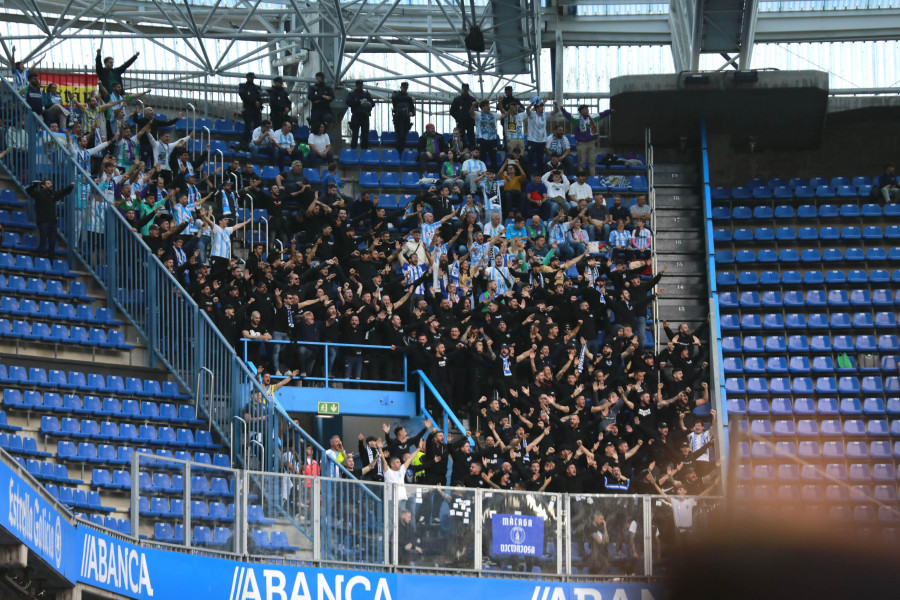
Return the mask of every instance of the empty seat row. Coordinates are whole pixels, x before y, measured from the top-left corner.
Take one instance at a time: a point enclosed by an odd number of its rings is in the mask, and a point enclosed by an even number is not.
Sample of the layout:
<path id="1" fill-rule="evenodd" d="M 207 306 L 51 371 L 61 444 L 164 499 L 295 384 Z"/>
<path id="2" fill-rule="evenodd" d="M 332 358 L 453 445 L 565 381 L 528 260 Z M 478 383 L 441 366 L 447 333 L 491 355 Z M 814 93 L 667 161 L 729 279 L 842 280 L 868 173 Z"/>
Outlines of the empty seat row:
<path id="1" fill-rule="evenodd" d="M 251 536 L 258 549 L 267 551 L 286 552 L 295 552 L 301 549 L 297 546 L 290 545 L 286 532 L 277 530 L 271 531 L 271 538 L 267 531 L 256 529 L 251 531 Z"/>
<path id="2" fill-rule="evenodd" d="M 78 509 L 104 513 L 115 512 L 114 508 L 102 505 L 99 492 L 95 491 L 87 491 L 66 486 L 60 486 L 50 483 L 45 483 L 45 488 L 52 496 L 71 509 Z"/>
<path id="3" fill-rule="evenodd" d="M 150 492 L 156 494 L 183 494 L 185 489 L 183 474 L 170 474 L 163 472 L 151 472 L 141 471 L 139 475 L 139 489 L 143 492 Z M 191 495 L 195 497 L 213 497 L 234 498 L 234 481 L 221 477 L 213 477 L 208 480 L 206 476 L 198 475 L 191 475 Z M 115 469 L 111 471 L 101 468 L 93 468 L 91 486 L 98 488 L 127 491 L 132 488 L 130 471 L 126 469 Z"/>
<path id="4" fill-rule="evenodd" d="M 895 294 L 888 288 L 879 288 L 871 292 L 867 289 L 854 289 L 849 291 L 842 289 L 831 289 L 827 291 L 819 289 L 812 289 L 805 292 L 801 290 L 787 290 L 783 292 L 776 290 L 759 292 L 755 291 L 743 291 L 739 294 L 735 292 L 719 292 L 719 307 L 727 309 L 736 308 L 773 308 L 824 307 L 828 306 L 835 307 L 892 307 L 896 304 L 900 304 L 900 289 Z"/>
<path id="5" fill-rule="evenodd" d="M 183 500 L 178 498 L 155 497 L 149 498 L 142 495 L 139 499 L 139 514 L 160 518 L 181 518 L 185 516 Z M 213 501 L 208 504 L 204 501 L 192 500 L 190 504 L 190 513 L 191 519 L 218 522 L 234 522 L 234 504 Z"/>
<path id="6" fill-rule="evenodd" d="M 842 312 L 828 313 L 789 313 L 785 316 L 781 313 L 744 313 L 740 315 L 725 313 L 720 316 L 720 325 L 722 330 L 743 330 L 747 331 L 764 329 L 777 330 L 802 330 L 806 329 L 817 330 L 829 329 L 833 330 L 848 329 L 895 329 L 897 325 L 896 315 L 892 312 L 877 312 L 874 316 L 868 312 L 858 312 L 851 314 Z"/>
<path id="7" fill-rule="evenodd" d="M 88 295 L 85 283 L 77 280 L 69 281 L 68 291 L 65 290 L 62 282 L 56 279 L 46 280 L 34 277 L 25 277 L 18 275 L 0 275 L 0 293 L 55 298 L 72 302 L 86 302 L 93 301 L 92 297 Z"/>
<path id="8" fill-rule="evenodd" d="M 195 409 L 190 405 L 177 406 L 167 403 L 158 404 L 151 401 L 140 401 L 126 399 L 120 403 L 119 398 L 107 397 L 101 401 L 100 397 L 85 395 L 83 401 L 80 396 L 73 394 L 60 395 L 54 392 L 40 392 L 27 389 L 24 393 L 16 389 L 4 389 L 3 400 L 6 405 L 19 410 L 51 411 L 66 414 L 93 415 L 110 419 L 118 419 L 162 421 L 176 424 L 203 425 L 203 421 L 196 418 Z"/>
<path id="9" fill-rule="evenodd" d="M 99 348 L 126 350 L 134 349 L 134 345 L 126 344 L 123 330 L 106 330 L 92 327 L 89 332 L 85 327 L 77 326 L 70 327 L 59 324 L 49 325 L 42 322 L 30 322 L 19 320 L 10 321 L 6 319 L 0 319 L 0 337 L 30 341 L 37 341 L 58 344 L 68 344 Z"/>
<path id="10" fill-rule="evenodd" d="M 807 355 L 786 357 L 782 356 L 771 356 L 766 359 L 756 356 L 749 356 L 743 359 L 736 356 L 726 356 L 723 360 L 723 369 L 726 374 L 774 374 L 793 373 L 802 374 L 815 373 L 828 374 L 838 372 L 854 373 L 859 372 L 877 372 L 896 373 L 898 368 L 898 356 L 894 355 L 882 356 L 879 365 L 872 367 L 861 367 L 856 364 L 855 358 L 848 355 L 850 366 L 836 366 L 832 356 L 814 356 L 811 361 Z M 871 388 L 881 385 L 879 377 L 865 377 L 863 381 L 863 388 Z M 783 337 L 778 344 L 778 348 L 783 348 L 785 343 Z M 877 383 L 868 380 L 877 379 Z"/>
<path id="11" fill-rule="evenodd" d="M 56 417 L 44 415 L 41 419 L 40 431 L 43 435 L 68 438 L 123 442 L 131 442 L 143 445 L 155 445 L 179 448 L 217 449 L 222 447 L 214 443 L 208 431 L 199 430 L 195 433 L 191 429 L 181 428 L 176 429 L 168 426 L 161 426 L 157 429 L 154 425 L 143 424 L 138 427 L 130 423 L 119 424 L 111 421 L 98 422 L 88 419 L 82 420 L 64 416 L 61 423 Z M 62 445 L 67 442 L 60 442 L 60 456 L 62 456 Z"/>
<path id="12" fill-rule="evenodd" d="M 821 185 L 799 185 L 795 187 L 780 185 L 773 188 L 766 186 L 737 186 L 730 189 L 722 186 L 717 186 L 711 189 L 710 194 L 712 199 L 718 201 L 731 199 L 738 200 L 749 200 L 790 199 L 833 198 L 837 197 L 844 198 L 868 197 L 871 193 L 872 184 L 863 184 L 858 186 L 843 184 L 836 186 L 826 183 Z"/>
<path id="13" fill-rule="evenodd" d="M 21 251 L 36 252 L 39 244 L 39 237 L 35 234 L 26 234 L 22 235 L 17 232 L 7 231 L 3 232 L 2 239 L 0 246 L 7 249 Z M 56 251 L 56 255 L 65 255 L 66 251 L 59 247 Z"/>
<path id="14" fill-rule="evenodd" d="M 739 243 L 780 241 L 781 242 L 793 242 L 797 241 L 806 242 L 841 240 L 855 241 L 864 240 L 900 239 L 900 225 L 892 225 L 883 230 L 880 226 L 869 225 L 862 228 L 855 226 L 847 226 L 840 228 L 828 226 L 818 229 L 814 227 L 802 227 L 798 229 L 791 227 L 780 227 L 776 229 L 768 227 L 760 227 L 755 229 L 739 228 L 733 230 L 721 228 L 713 230 L 714 240 L 717 244 L 731 242 Z"/>
<path id="15" fill-rule="evenodd" d="M 67 466 L 64 464 L 57 464 L 47 461 L 40 461 L 36 459 L 28 459 L 21 457 L 15 457 L 15 460 L 30 474 L 39 480 L 70 485 L 81 485 L 83 481 L 69 477 Z"/>
<path id="16" fill-rule="evenodd" d="M 737 274 L 729 271 L 721 271 L 716 274 L 716 284 L 723 287 L 744 286 L 785 286 L 846 285 L 900 283 L 900 268 L 891 272 L 881 269 L 875 269 L 868 272 L 864 270 L 855 269 L 847 272 L 837 270 L 823 271 L 813 270 L 803 272 L 788 270 L 779 272 L 770 270 L 759 273 L 752 271 L 742 271 Z"/>
<path id="17" fill-rule="evenodd" d="M 0 252 L 0 270 L 5 271 L 40 274 L 43 275 L 55 275 L 61 277 L 74 277 L 78 274 L 71 270 L 67 262 L 61 259 L 51 259 L 44 257 L 33 257 L 27 254 L 18 254 L 7 252 Z M 0 219 L 0 224 L 2 224 L 2 219 Z"/>
<path id="18" fill-rule="evenodd" d="M 780 204 L 773 207 L 766 204 L 754 206 L 748 214 L 749 206 L 736 206 L 737 212 L 736 220 L 773 220 L 777 221 L 849 218 L 876 218 L 880 217 L 895 218 L 900 217 L 900 205 L 888 204 L 882 208 L 879 204 L 866 203 L 861 207 L 856 204 L 844 204 L 840 206 L 833 204 L 822 204 L 818 206 L 811 204 L 803 204 L 796 207 L 786 204 Z M 713 210 L 712 215 L 714 220 L 724 222 L 734 218 L 734 211 L 728 212 L 728 207 L 716 206 Z"/>
<path id="19" fill-rule="evenodd" d="M 780 204 L 773 207 L 765 204 L 752 207 L 744 206 L 736 206 L 731 209 L 725 206 L 713 206 L 712 219 L 719 222 L 725 222 L 731 220 L 743 221 L 748 220 L 777 221 L 830 219 L 877 218 L 881 217 L 892 218 L 900 217 L 900 205 L 888 204 L 883 207 L 877 204 L 868 203 L 861 206 L 852 203 L 838 206 L 834 204 L 822 204 L 818 206 L 811 204 L 803 204 L 796 207 L 785 204 Z"/>
<path id="20" fill-rule="evenodd" d="M 881 419 L 864 420 L 860 419 L 825 419 L 820 422 L 812 419 L 802 419 L 795 421 L 791 419 L 784 419 L 776 420 L 774 424 L 766 419 L 758 419 L 751 421 L 748 426 L 747 421 L 739 421 L 737 425 L 739 429 L 747 431 L 756 436 L 799 437 L 894 437 L 900 435 L 900 420 L 894 420 L 889 425 L 887 420 Z"/>
<path id="21" fill-rule="evenodd" d="M 787 377 L 773 377 L 768 379 L 761 377 L 751 377 L 747 378 L 735 377 L 726 378 L 726 391 L 732 394 L 749 395 L 764 395 L 769 394 L 778 395 L 794 393 L 799 394 L 835 394 L 848 395 L 871 394 L 900 394 L 900 377 L 895 376 L 884 378 L 883 384 L 881 377 L 864 377 L 862 385 L 857 377 L 834 377 L 822 376 L 816 378 L 815 382 L 809 377 L 796 377 L 792 379 Z"/>
<path id="22" fill-rule="evenodd" d="M 37 442 L 34 438 L 27 436 L 21 436 L 16 434 L 4 432 L 0 432 L 0 447 L 12 454 L 37 457 L 43 458 L 52 456 L 52 454 L 38 450 Z"/>
<path id="23" fill-rule="evenodd" d="M 827 248 L 823 250 L 812 248 L 798 250 L 793 248 L 780 250 L 764 249 L 757 252 L 750 250 L 739 250 L 735 252 L 728 250 L 716 250 L 715 255 L 716 264 L 727 264 L 780 263 L 784 264 L 803 263 L 885 261 L 900 261 L 900 247 L 893 247 L 888 250 L 881 248 L 870 248 L 866 250 L 859 248 Z"/>
<path id="24" fill-rule="evenodd" d="M 897 353 L 900 349 L 896 335 L 890 334 L 883 334 L 876 339 L 874 335 L 863 335 L 857 336 L 855 342 L 853 336 L 847 335 L 837 335 L 833 337 L 826 335 L 813 335 L 808 340 L 806 335 L 796 335 L 788 336 L 786 341 L 784 336 L 769 336 L 764 339 L 760 336 L 747 336 L 743 338 L 732 336 L 722 337 L 722 349 L 725 354 L 776 352 L 787 353 L 829 353 L 833 351 L 840 352 L 880 352 Z"/>
<path id="25" fill-rule="evenodd" d="M 105 308 L 99 308 L 95 311 L 92 305 L 86 304 L 81 304 L 76 307 L 72 304 L 64 302 L 57 303 L 53 301 L 37 300 L 26 298 L 18 299 L 11 296 L 1 296 L 0 301 L 0 314 L 16 316 L 22 316 L 34 319 L 75 322 L 81 324 L 95 324 L 105 326 L 119 326 L 123 323 L 115 319 L 113 310 Z"/>
<path id="26" fill-rule="evenodd" d="M 132 377 L 123 378 L 115 375 L 104 376 L 94 373 L 85 374 L 79 371 L 45 370 L 41 368 L 28 368 L 16 365 L 0 365 L 0 383 L 27 386 L 35 386 L 108 393 L 120 396 L 142 396 L 183 400 L 189 399 L 188 395 L 181 392 L 177 383 L 169 381 L 160 382 L 153 379 L 143 379 Z"/>
<path id="27" fill-rule="evenodd" d="M 727 405 L 728 415 L 761 415 L 788 416 L 792 415 L 809 416 L 813 415 L 828 416 L 838 415 L 882 417 L 886 414 L 892 416 L 900 416 L 900 397 L 888 398 L 887 403 L 882 397 L 866 397 L 861 403 L 859 398 L 844 398 L 824 397 L 817 400 L 806 397 L 775 397 L 770 400 L 766 398 L 750 398 L 745 401 L 743 398 L 728 398 Z"/>
<path id="28" fill-rule="evenodd" d="M 821 458 L 847 458 L 851 460 L 870 459 L 877 461 L 892 460 L 900 449 L 900 442 L 895 442 L 892 448 L 891 441 L 879 440 L 868 442 L 856 440 L 841 441 L 831 440 L 822 442 L 802 440 L 798 444 L 794 441 L 778 441 L 774 443 L 767 441 L 739 442 L 738 453 L 740 459 L 753 459 L 760 461 L 775 459 L 791 459 L 796 457 L 813 460 Z M 897 469 L 890 465 L 890 471 L 881 467 L 876 470 L 884 480 L 894 481 Z"/>

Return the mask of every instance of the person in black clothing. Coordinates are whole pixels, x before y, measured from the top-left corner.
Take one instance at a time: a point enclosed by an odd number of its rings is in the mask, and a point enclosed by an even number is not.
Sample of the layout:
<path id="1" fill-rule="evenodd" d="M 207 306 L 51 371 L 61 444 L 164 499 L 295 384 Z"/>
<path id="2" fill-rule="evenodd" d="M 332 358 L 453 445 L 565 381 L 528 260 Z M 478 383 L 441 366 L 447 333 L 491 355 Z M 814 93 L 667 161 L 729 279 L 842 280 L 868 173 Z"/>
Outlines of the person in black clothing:
<path id="1" fill-rule="evenodd" d="M 70 194 L 76 185 L 73 183 L 60 190 L 54 191 L 52 182 L 47 180 L 42 182 L 34 182 L 27 189 L 28 194 L 33 198 L 37 224 L 39 232 L 39 242 L 36 254 L 45 256 L 51 260 L 55 257 L 57 238 L 57 217 L 56 204 Z"/>
<path id="2" fill-rule="evenodd" d="M 246 75 L 246 81 L 238 86 L 238 93 L 243 105 L 242 116 L 244 123 L 244 129 L 241 135 L 241 148 L 247 150 L 249 149 L 250 136 L 255 128 L 259 127 L 262 121 L 262 107 L 263 101 L 261 88 L 255 82 L 255 74 L 251 72 Z"/>
<path id="3" fill-rule="evenodd" d="M 311 106 L 309 121 L 309 126 L 311 131 L 315 131 L 320 124 L 324 124 L 327 131 L 330 127 L 333 117 L 330 106 L 331 102 L 334 98 L 334 92 L 332 88 L 325 84 L 325 76 L 323 72 L 317 72 L 315 75 L 315 83 L 309 87 L 307 96 Z"/>
<path id="4" fill-rule="evenodd" d="M 127 69 L 136 61 L 140 54 L 140 52 L 135 53 L 131 58 L 118 67 L 114 67 L 114 58 L 109 56 L 101 60 L 101 50 L 98 48 L 96 52 L 95 70 L 100 84 L 107 90 L 112 90 L 115 83 L 123 84 L 122 76 Z"/>
<path id="5" fill-rule="evenodd" d="M 409 438 L 405 428 L 401 426 L 395 427 L 394 432 L 395 438 L 391 438 L 389 425 L 386 423 L 381 424 L 387 449 L 391 458 L 400 458 L 401 460 L 404 455 L 415 451 L 419 442 L 426 433 L 434 429 L 430 420 L 426 419 L 424 422 L 424 427 L 416 436 Z"/>
<path id="6" fill-rule="evenodd" d="M 282 124 L 285 120 L 291 120 L 290 113 L 292 102 L 285 88 L 283 79 L 280 76 L 273 79 L 273 85 L 268 89 L 270 112 L 270 119 L 274 130 L 280 129 Z"/>
<path id="7" fill-rule="evenodd" d="M 354 90 L 349 93 L 347 99 L 347 105 L 351 112 L 349 124 L 351 132 L 351 149 L 356 149 L 358 144 L 364 150 L 369 149 L 369 119 L 375 102 L 371 94 L 367 91 L 363 89 L 363 80 L 356 80 Z"/>
<path id="8" fill-rule="evenodd" d="M 469 94 L 469 84 L 463 84 L 460 91 L 460 95 L 454 98 L 449 110 L 450 116 L 454 118 L 456 125 L 461 135 L 469 147 L 475 146 L 475 123 L 471 111 L 471 107 L 476 101 L 474 97 Z"/>
<path id="9" fill-rule="evenodd" d="M 400 90 L 393 93 L 391 97 L 393 123 L 396 137 L 396 141 L 398 154 L 402 154 L 406 144 L 406 137 L 411 128 L 412 123 L 412 119 L 415 115 L 415 107 L 412 99 L 408 93 L 409 83 L 404 81 L 400 86 Z"/>

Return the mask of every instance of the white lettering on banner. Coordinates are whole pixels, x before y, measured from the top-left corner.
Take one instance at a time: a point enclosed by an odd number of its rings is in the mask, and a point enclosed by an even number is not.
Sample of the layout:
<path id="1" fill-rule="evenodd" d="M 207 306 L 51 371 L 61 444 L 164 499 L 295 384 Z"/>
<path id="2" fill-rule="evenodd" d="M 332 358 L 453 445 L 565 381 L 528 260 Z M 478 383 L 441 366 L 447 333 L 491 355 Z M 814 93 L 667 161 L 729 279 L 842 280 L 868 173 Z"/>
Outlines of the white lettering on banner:
<path id="1" fill-rule="evenodd" d="M 559 586 L 536 586 L 533 593 L 531 600 L 566 600 L 566 596 L 564 588 Z M 600 591 L 594 588 L 580 587 L 573 587 L 574 600 L 603 600 Z M 631 600 L 624 588 L 616 588 L 612 600 Z M 652 593 L 646 589 L 640 589 L 641 600 L 654 600 Z"/>
<path id="2" fill-rule="evenodd" d="M 125 593 L 143 594 L 153 598 L 153 589 L 151 583 L 145 554 L 115 541 L 86 534 L 82 556 L 81 577 L 116 589 Z"/>
<path id="3" fill-rule="evenodd" d="M 356 575 L 350 578 L 344 587 L 345 575 L 339 574 L 332 575 L 319 573 L 316 579 L 316 597 L 310 594 L 306 574 L 302 572 L 297 573 L 291 585 L 290 596 L 287 591 L 288 577 L 284 572 L 276 569 L 263 569 L 261 577 L 257 577 L 256 568 L 237 566 L 234 572 L 231 589 L 228 600 L 393 600 L 387 580 L 383 577 L 369 577 L 362 575 Z"/>
<path id="4" fill-rule="evenodd" d="M 24 541 L 35 546 L 40 553 L 54 561 L 57 569 L 61 568 L 62 548 L 62 529 L 61 518 L 58 513 L 53 513 L 46 507 L 42 508 L 37 495 L 32 499 L 27 489 L 21 489 L 11 477 L 8 494 L 9 510 L 8 519 L 10 526 L 20 537 Z"/>

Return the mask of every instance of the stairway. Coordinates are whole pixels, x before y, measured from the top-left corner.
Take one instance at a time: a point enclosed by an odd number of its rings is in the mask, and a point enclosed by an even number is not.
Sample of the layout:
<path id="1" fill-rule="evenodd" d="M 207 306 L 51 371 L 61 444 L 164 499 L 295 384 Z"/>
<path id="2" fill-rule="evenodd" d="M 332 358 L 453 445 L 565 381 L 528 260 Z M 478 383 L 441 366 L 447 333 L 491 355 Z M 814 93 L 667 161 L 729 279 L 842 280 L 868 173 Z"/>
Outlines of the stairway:
<path id="1" fill-rule="evenodd" d="M 658 269 L 669 267 L 660 283 L 663 293 L 658 302 L 660 320 L 667 320 L 674 331 L 680 323 L 687 323 L 693 332 L 705 321 L 708 311 L 708 300 L 709 296 L 706 257 L 706 248 L 699 168 L 696 164 L 657 164 L 654 168 L 656 246 Z M 667 341 L 662 332 L 658 344 Z"/>

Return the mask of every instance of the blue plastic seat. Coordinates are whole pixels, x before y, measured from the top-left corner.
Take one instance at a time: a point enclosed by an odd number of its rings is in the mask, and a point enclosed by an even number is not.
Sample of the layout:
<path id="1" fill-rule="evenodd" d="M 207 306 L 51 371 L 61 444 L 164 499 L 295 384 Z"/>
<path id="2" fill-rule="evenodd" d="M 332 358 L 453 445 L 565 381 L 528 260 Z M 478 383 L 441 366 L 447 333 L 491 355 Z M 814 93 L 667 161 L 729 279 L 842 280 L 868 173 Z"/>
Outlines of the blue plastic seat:
<path id="1" fill-rule="evenodd" d="M 765 341 L 765 351 L 767 354 L 776 353 L 783 353 L 787 351 L 785 339 L 783 336 L 778 335 L 774 336 L 768 336 Z"/>
<path id="2" fill-rule="evenodd" d="M 755 286 L 760 284 L 760 279 L 758 275 L 754 272 L 744 271 L 739 273 L 737 280 L 738 285 L 743 286 Z"/>
<path id="3" fill-rule="evenodd" d="M 716 277 L 716 285 L 719 287 L 731 287 L 736 286 L 738 282 L 737 278 L 733 272 L 717 272 Z"/>
<path id="4" fill-rule="evenodd" d="M 822 257 L 821 252 L 817 249 L 804 249 L 801 253 L 801 262 L 808 263 L 818 263 L 822 261 Z"/>
<path id="5" fill-rule="evenodd" d="M 761 357 L 747 357 L 744 362 L 743 372 L 750 374 L 765 374 L 766 371 L 764 359 Z"/>
<path id="6" fill-rule="evenodd" d="M 758 330 L 763 328 L 763 324 L 759 314 L 746 314 L 741 317 L 740 328 L 744 330 Z M 776 315 L 779 317 L 782 315 Z"/>
<path id="7" fill-rule="evenodd" d="M 763 339 L 759 336 L 748 336 L 743 339 L 743 351 L 746 353 L 760 353 L 764 352 L 764 348 Z"/>
<path id="8" fill-rule="evenodd" d="M 801 313 L 788 313 L 785 319 L 784 325 L 787 329 L 792 330 L 807 329 L 807 324 L 805 315 Z"/>
<path id="9" fill-rule="evenodd" d="M 788 205 L 777 205 L 774 210 L 774 218 L 777 220 L 789 220 L 794 218 L 795 214 L 793 207 Z"/>
<path id="10" fill-rule="evenodd" d="M 728 354 L 740 353 L 742 351 L 742 347 L 741 338 L 732 336 L 727 336 L 722 338 L 722 349 L 723 353 Z"/>

